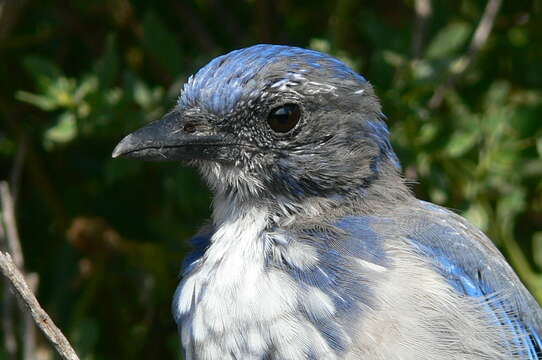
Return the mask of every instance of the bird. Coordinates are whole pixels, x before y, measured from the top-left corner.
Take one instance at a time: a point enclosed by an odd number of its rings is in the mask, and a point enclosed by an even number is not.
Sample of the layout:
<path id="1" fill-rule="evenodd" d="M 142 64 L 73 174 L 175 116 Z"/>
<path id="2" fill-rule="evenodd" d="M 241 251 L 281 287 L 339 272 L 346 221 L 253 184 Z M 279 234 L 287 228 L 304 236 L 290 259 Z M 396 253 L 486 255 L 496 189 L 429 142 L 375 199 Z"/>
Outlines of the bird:
<path id="1" fill-rule="evenodd" d="M 213 193 L 212 218 L 193 238 L 194 251 L 183 264 L 182 278 L 173 298 L 172 311 L 186 359 L 260 359 L 264 360 L 311 359 L 432 359 L 542 359 L 542 310 L 490 239 L 466 219 L 445 208 L 416 198 L 401 171 L 401 165 L 390 143 L 390 135 L 378 97 L 369 81 L 338 59 L 318 51 L 283 45 L 258 44 L 216 57 L 187 80 L 173 109 L 162 118 L 124 137 L 115 148 L 112 156 L 152 161 L 173 161 L 197 168 Z"/>

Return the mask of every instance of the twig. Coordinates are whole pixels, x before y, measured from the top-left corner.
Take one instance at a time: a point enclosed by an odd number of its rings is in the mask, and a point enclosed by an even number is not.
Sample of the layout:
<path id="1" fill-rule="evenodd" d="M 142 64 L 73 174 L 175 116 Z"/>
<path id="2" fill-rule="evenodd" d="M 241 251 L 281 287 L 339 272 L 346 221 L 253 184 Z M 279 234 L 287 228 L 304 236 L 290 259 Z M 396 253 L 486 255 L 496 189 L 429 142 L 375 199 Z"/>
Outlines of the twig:
<path id="1" fill-rule="evenodd" d="M 0 226 L 2 230 L 0 234 L 0 240 L 6 244 L 7 251 L 13 255 L 15 264 L 24 273 L 24 259 L 20 243 L 17 225 L 15 215 L 15 198 L 17 190 L 10 191 L 10 187 L 6 181 L 0 181 L 0 203 L 2 211 L 2 218 L 0 222 Z M 17 345 L 13 322 L 13 295 L 8 291 L 6 286 L 4 293 L 4 309 L 6 313 L 3 318 L 3 327 L 5 334 L 5 344 L 11 357 L 14 358 L 17 351 Z M 23 319 L 22 334 L 24 359 L 33 359 L 36 357 L 35 332 L 31 317 L 25 310 L 24 304 L 20 301 L 18 301 L 21 317 Z M 25 148 L 24 143 L 19 150 L 12 173 L 12 179 L 17 189 L 24 160 Z M 37 274 L 27 274 L 25 276 L 30 285 L 32 293 L 37 289 L 39 278 Z"/>
<path id="2" fill-rule="evenodd" d="M 502 0 L 488 0 L 486 7 L 472 39 L 467 53 L 459 58 L 451 70 L 447 80 L 437 88 L 428 103 L 428 107 L 431 109 L 436 109 L 441 105 L 445 95 L 450 89 L 454 87 L 457 82 L 460 78 L 472 64 L 476 59 L 481 49 L 485 44 L 493 27 L 496 16 L 502 4 Z"/>
<path id="3" fill-rule="evenodd" d="M 36 335 L 35 326 L 32 317 L 28 312 L 24 311 L 24 304 L 18 299 L 19 306 L 22 314 L 23 314 L 22 338 L 23 346 L 23 360 L 32 360 L 36 359 Z M 25 276 L 26 281 L 32 293 L 36 293 L 38 287 L 39 279 L 39 275 L 36 273 L 26 273 Z"/>
<path id="4" fill-rule="evenodd" d="M 3 286 L 3 292 L 2 303 L 1 307 L 2 311 L 2 323 L 4 346 L 6 352 L 9 359 L 17 359 L 17 342 L 14 330 L 13 313 L 13 298 L 7 286 Z M 3 223 L 0 218 L 0 249 L 2 249 L 7 242 L 6 236 Z"/>
<path id="5" fill-rule="evenodd" d="M 424 45 L 426 37 L 427 32 L 427 28 L 428 22 L 432 14 L 432 5 L 431 0 L 415 0 L 415 27 L 412 42 L 412 46 L 413 58 L 416 59 L 420 58 Z"/>
<path id="6" fill-rule="evenodd" d="M 50 317 L 41 307 L 36 298 L 25 281 L 22 273 L 18 270 L 9 254 L 0 251 L 0 268 L 3 274 L 9 281 L 18 295 L 22 300 L 30 312 L 35 323 L 46 337 L 52 344 L 62 359 L 73 360 L 80 360 L 64 335 L 56 326 Z"/>
<path id="7" fill-rule="evenodd" d="M 6 181 L 0 181 L 0 201 L 2 212 L 3 221 L 5 226 L 7 249 L 10 254 L 12 254 L 16 266 L 22 269 L 24 268 L 24 259 L 22 254 L 22 250 L 20 245 L 19 236 L 16 224 L 14 209 L 14 204 L 8 184 Z"/>

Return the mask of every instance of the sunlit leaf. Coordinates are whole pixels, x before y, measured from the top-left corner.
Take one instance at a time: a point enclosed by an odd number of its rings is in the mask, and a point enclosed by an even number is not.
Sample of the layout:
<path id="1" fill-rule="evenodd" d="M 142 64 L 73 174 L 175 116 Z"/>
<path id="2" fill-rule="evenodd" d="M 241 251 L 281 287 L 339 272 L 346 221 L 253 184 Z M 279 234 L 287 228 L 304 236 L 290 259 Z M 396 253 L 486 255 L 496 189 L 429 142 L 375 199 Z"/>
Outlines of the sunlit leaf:
<path id="1" fill-rule="evenodd" d="M 453 157 L 458 157 L 462 155 L 471 149 L 476 143 L 478 139 L 478 133 L 474 131 L 467 132 L 465 131 L 458 131 L 453 134 L 450 140 L 447 144 L 445 149 L 448 154 Z"/>
<path id="2" fill-rule="evenodd" d="M 73 98 L 74 102 L 78 103 L 88 94 L 96 90 L 98 86 L 98 80 L 96 76 L 86 76 L 81 82 L 75 91 L 73 95 Z"/>
<path id="3" fill-rule="evenodd" d="M 504 219 L 514 219 L 517 214 L 523 210 L 524 210 L 526 205 L 525 200 L 525 193 L 520 189 L 516 189 L 516 190 L 502 195 L 499 199 L 497 206 L 497 211 L 500 217 Z"/>
<path id="4" fill-rule="evenodd" d="M 329 53 L 331 49 L 331 46 L 329 40 L 317 38 L 315 38 L 310 40 L 309 47 L 317 51 Z"/>
<path id="5" fill-rule="evenodd" d="M 134 99 L 138 105 L 139 104 L 142 108 L 146 108 L 149 107 L 152 102 L 152 93 L 151 91 L 144 82 L 140 81 L 139 81 L 135 83 L 134 90 Z"/>
<path id="6" fill-rule="evenodd" d="M 42 95 L 35 94 L 24 91 L 17 91 L 15 95 L 16 99 L 33 105 L 45 111 L 55 110 L 58 106 L 56 100 L 57 99 L 52 98 Z"/>
<path id="7" fill-rule="evenodd" d="M 532 240 L 533 248 L 533 258 L 537 266 L 541 269 L 542 269 L 542 232 L 536 232 L 533 236 L 533 242 Z"/>
<path id="8" fill-rule="evenodd" d="M 395 67 L 403 66 L 406 62 L 406 58 L 404 57 L 400 54 L 389 50 L 385 50 L 382 54 L 385 61 L 389 64 Z"/>
<path id="9" fill-rule="evenodd" d="M 486 107 L 503 107 L 506 105 L 506 101 L 505 101 L 509 94 L 510 90 L 510 84 L 505 81 L 495 81 L 490 87 L 485 96 L 484 102 Z"/>
<path id="10" fill-rule="evenodd" d="M 489 215 L 487 209 L 479 203 L 473 203 L 467 210 L 463 215 L 470 221 L 481 229 L 486 230 L 488 226 L 489 222 Z"/>
<path id="11" fill-rule="evenodd" d="M 73 140 L 77 133 L 75 116 L 70 112 L 66 112 L 60 116 L 57 123 L 52 127 L 47 130 L 44 135 L 44 139 L 46 142 L 59 143 L 65 143 Z"/>
<path id="12" fill-rule="evenodd" d="M 424 144 L 433 140 L 437 134 L 438 132 L 438 125 L 434 123 L 425 123 L 427 124 L 423 124 L 419 131 L 418 140 L 420 144 Z"/>
<path id="13" fill-rule="evenodd" d="M 434 36 L 427 49 L 426 54 L 427 58 L 441 58 L 455 54 L 459 50 L 466 44 L 472 27 L 470 24 L 462 22 L 455 22 L 448 25 L 442 29 Z"/>

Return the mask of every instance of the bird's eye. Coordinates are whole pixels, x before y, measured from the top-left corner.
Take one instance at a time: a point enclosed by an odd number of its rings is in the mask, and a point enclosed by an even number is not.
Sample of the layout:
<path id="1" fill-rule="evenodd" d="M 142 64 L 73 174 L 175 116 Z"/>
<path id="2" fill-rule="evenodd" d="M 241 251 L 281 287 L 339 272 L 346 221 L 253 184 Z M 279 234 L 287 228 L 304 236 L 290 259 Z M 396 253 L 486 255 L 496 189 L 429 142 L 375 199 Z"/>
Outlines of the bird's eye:
<path id="1" fill-rule="evenodd" d="M 301 116 L 301 111 L 298 105 L 294 104 L 287 104 L 276 108 L 271 111 L 268 116 L 267 121 L 272 130 L 278 133 L 285 133 L 289 131 L 294 128 L 299 121 Z"/>

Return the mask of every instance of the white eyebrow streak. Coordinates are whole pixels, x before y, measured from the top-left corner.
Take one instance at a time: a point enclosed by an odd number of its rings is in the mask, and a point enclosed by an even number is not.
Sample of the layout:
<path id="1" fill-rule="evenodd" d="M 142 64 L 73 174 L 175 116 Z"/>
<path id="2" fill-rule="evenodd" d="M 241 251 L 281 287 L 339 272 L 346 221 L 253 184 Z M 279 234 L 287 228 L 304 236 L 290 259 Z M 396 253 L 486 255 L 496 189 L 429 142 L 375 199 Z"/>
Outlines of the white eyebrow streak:
<path id="1" fill-rule="evenodd" d="M 271 85 L 271 88 L 282 87 L 280 86 L 286 85 L 290 83 L 290 79 L 283 79 L 281 80 L 280 80 Z"/>
<path id="2" fill-rule="evenodd" d="M 362 94 L 366 91 L 363 89 L 361 89 L 355 92 L 353 93 L 356 94 Z"/>
<path id="3" fill-rule="evenodd" d="M 329 84 L 325 84 L 313 81 L 311 81 L 306 84 L 313 86 L 312 90 L 307 90 L 308 95 L 309 94 L 326 93 L 330 93 L 335 96 L 337 96 L 336 92 L 334 91 L 338 88 L 337 87 Z"/>

